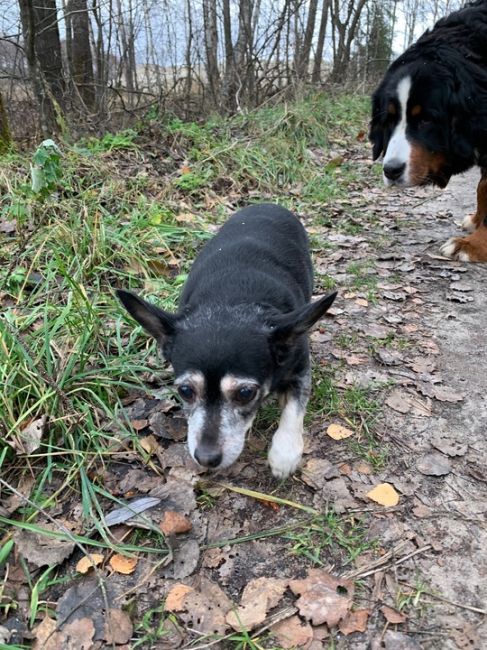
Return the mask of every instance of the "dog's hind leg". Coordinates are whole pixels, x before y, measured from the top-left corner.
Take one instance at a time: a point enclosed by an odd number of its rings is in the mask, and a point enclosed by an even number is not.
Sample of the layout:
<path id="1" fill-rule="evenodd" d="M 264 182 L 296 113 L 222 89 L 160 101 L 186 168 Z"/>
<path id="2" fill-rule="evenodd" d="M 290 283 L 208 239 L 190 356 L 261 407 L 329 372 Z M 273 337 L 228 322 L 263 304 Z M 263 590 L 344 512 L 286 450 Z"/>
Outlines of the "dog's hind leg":
<path id="1" fill-rule="evenodd" d="M 477 189 L 477 209 L 475 213 L 467 216 L 464 220 L 462 225 L 463 229 L 472 232 L 481 226 L 487 218 L 487 168 L 483 167 L 481 170 L 481 177 Z"/>
<path id="2" fill-rule="evenodd" d="M 282 479 L 287 477 L 297 469 L 303 453 L 303 429 L 304 417 L 310 393 L 311 377 L 309 368 L 299 379 L 294 387 L 281 396 L 280 403 L 283 408 L 278 428 L 273 436 L 268 458 L 272 473 L 277 478 Z"/>

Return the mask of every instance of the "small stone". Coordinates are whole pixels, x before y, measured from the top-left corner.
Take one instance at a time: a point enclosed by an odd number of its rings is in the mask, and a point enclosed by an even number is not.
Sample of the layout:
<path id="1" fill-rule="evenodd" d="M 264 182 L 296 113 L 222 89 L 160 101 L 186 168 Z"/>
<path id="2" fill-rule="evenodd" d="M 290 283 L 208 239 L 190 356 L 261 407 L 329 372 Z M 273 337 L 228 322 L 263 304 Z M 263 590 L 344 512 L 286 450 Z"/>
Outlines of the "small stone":
<path id="1" fill-rule="evenodd" d="M 437 453 L 430 453 L 422 456 L 416 463 L 417 469 L 423 474 L 429 476 L 441 476 L 449 474 L 451 471 L 451 463 L 444 455 Z"/>

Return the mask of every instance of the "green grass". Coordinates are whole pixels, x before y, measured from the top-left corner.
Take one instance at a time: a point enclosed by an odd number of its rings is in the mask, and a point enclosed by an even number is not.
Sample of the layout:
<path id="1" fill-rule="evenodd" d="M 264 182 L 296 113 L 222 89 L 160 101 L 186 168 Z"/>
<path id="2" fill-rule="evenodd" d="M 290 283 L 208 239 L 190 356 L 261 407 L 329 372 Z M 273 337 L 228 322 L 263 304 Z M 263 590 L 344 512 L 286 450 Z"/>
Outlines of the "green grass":
<path id="1" fill-rule="evenodd" d="M 352 515 L 346 516 L 339 516 L 331 510 L 330 511 L 313 519 L 307 527 L 301 530 L 291 532 L 284 537 L 291 542 L 290 553 L 304 558 L 314 566 L 327 566 L 331 561 L 343 567 L 353 562 L 363 552 L 375 547 L 376 543 L 367 538 L 367 528 L 363 521 Z"/>
<path id="2" fill-rule="evenodd" d="M 32 186 L 30 172 L 31 155 L 10 154 L 0 159 L 0 219 L 17 220 L 14 236 L 0 233 L 0 384 L 6 388 L 0 393 L 0 474 L 3 480 L 2 495 L 9 496 L 5 484 L 17 484 L 20 472 L 36 476 L 29 502 L 18 511 L 16 520 L 0 519 L 0 532 L 9 534 L 13 525 L 43 532 L 37 521 L 71 499 L 81 503 L 82 529 L 77 540 L 81 545 L 100 544 L 104 549 L 117 547 L 103 523 L 103 513 L 119 504 L 99 483 L 99 476 L 121 444 L 134 457 L 146 458 L 135 431 L 121 418 L 123 398 L 137 389 L 150 393 L 164 382 L 168 372 L 156 359 L 156 347 L 125 314 L 112 293 L 116 286 L 137 291 L 165 308 L 173 309 L 192 260 L 212 229 L 234 207 L 253 201 L 274 200 L 306 214 L 316 215 L 317 207 L 346 194 L 348 181 L 356 172 L 352 164 L 324 169 L 309 152 L 316 147 L 326 153 L 335 141 L 343 142 L 367 123 L 367 99 L 317 94 L 291 104 L 269 107 L 229 119 L 215 118 L 199 125 L 169 118 L 98 139 L 85 140 L 73 146 L 60 143 L 61 156 L 55 157 L 38 150 L 35 161 L 44 173 L 44 186 Z M 353 393 L 338 394 L 331 377 L 322 376 L 309 412 L 314 416 L 338 411 L 352 417 L 371 408 L 365 397 Z M 46 417 L 47 423 L 37 450 L 19 457 L 24 429 Z M 164 540 L 151 533 L 144 541 L 134 536 L 124 541 L 148 552 L 165 552 Z M 151 167 L 151 146 L 167 157 L 167 168 Z M 259 416 L 259 430 L 276 421 L 272 405 Z M 38 597 L 55 576 L 43 573 L 36 581 Z M 201 508 L 213 507 L 214 501 L 202 492 L 198 501 Z M 332 289 L 335 281 L 328 276 L 320 276 L 322 287 Z M 148 619 L 139 633 L 150 635 L 155 623 Z M 147 139 L 152 128 L 160 135 L 155 142 Z M 146 384 L 147 371 L 161 378 Z M 0 551 L 0 559 L 8 552 L 8 539 Z M 313 241 L 322 249 L 327 244 L 315 236 Z"/>

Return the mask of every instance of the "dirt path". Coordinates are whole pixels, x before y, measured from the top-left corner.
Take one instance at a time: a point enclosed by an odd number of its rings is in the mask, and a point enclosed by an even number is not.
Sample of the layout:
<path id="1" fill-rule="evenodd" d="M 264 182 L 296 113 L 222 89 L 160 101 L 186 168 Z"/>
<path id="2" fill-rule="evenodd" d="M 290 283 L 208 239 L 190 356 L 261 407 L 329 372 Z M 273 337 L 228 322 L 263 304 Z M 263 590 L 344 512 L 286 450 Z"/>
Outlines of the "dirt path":
<path id="1" fill-rule="evenodd" d="M 487 603 L 487 536 L 486 522 L 487 504 L 486 464 L 487 454 L 486 421 L 487 368 L 486 363 L 487 335 L 483 321 L 487 306 L 485 287 L 487 268 L 479 265 L 453 263 L 435 258 L 441 242 L 461 232 L 453 223 L 461 224 L 464 216 L 474 209 L 478 174 L 476 170 L 452 180 L 447 190 L 409 190 L 405 193 L 378 190 L 382 208 L 394 214 L 401 204 L 397 235 L 392 239 L 390 251 L 400 261 L 407 260 L 406 272 L 398 276 L 398 283 L 412 286 L 419 301 L 415 324 L 418 328 L 409 340 L 413 347 L 405 347 L 402 362 L 416 371 L 397 375 L 402 387 L 393 389 L 394 395 L 410 402 L 410 408 L 404 407 L 404 401 L 388 398 L 386 402 L 396 407 L 386 411 L 385 438 L 392 431 L 395 442 L 385 476 L 410 500 L 409 506 L 398 519 L 384 526 L 382 533 L 399 524 L 398 539 L 414 530 L 417 542 L 432 546 L 406 568 L 398 569 L 400 578 L 420 589 L 423 582 L 425 589 L 457 604 L 456 606 L 427 596 L 428 612 L 416 640 L 420 647 L 455 648 L 487 648 L 487 630 L 484 617 L 462 608 L 470 605 L 485 610 Z M 416 647 L 400 644 L 398 639 L 386 642 L 385 647 Z M 439 476 L 425 475 L 419 470 L 443 474 Z"/>

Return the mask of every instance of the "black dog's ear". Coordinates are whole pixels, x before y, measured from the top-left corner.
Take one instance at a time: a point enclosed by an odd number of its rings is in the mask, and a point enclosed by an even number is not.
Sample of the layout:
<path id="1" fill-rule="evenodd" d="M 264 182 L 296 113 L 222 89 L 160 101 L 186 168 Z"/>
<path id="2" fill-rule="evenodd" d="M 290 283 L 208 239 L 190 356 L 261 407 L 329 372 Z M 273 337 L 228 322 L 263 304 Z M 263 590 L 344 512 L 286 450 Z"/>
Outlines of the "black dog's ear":
<path id="1" fill-rule="evenodd" d="M 381 127 L 370 128 L 369 138 L 371 142 L 373 147 L 372 154 L 374 161 L 378 159 L 383 152 L 384 146 L 384 133 Z"/>
<path id="2" fill-rule="evenodd" d="M 280 317 L 275 321 L 272 336 L 273 342 L 277 344 L 290 344 L 299 336 L 306 332 L 326 313 L 333 303 L 338 293 L 334 292 L 314 302 L 308 304 L 294 311 Z"/>
<path id="3" fill-rule="evenodd" d="M 176 316 L 162 310 L 131 292 L 117 289 L 116 293 L 119 299 L 132 317 L 142 325 L 147 332 L 161 344 L 174 335 L 176 327 Z"/>

